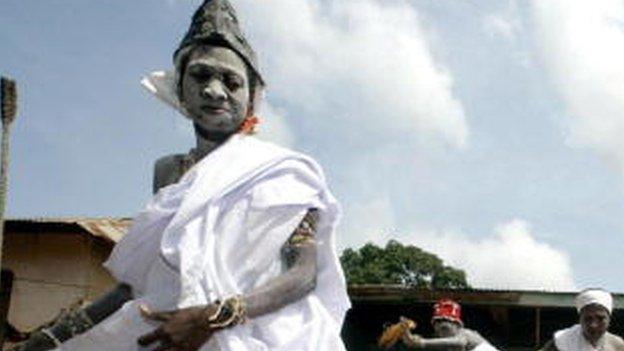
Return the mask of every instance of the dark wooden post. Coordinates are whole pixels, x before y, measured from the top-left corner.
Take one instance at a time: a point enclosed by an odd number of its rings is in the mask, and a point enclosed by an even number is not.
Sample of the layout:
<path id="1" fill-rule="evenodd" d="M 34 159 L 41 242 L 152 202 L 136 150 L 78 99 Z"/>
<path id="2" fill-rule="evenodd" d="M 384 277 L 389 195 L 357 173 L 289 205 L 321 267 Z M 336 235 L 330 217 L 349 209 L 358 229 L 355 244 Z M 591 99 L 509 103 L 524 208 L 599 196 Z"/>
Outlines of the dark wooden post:
<path id="1" fill-rule="evenodd" d="M 8 179 L 9 151 L 10 128 L 12 123 L 15 118 L 17 110 L 17 94 L 15 81 L 1 76 L 0 81 L 1 102 L 2 138 L 0 148 L 0 271 L 2 267 L 2 260 L 4 236 L 4 217 L 6 206 Z M 6 314 L 0 315 L 0 348 L 4 341 L 4 335 L 6 323 Z M 9 287 L 0 275 L 0 291 L 5 292 Z M 6 304 L 7 311 L 9 302 L 7 299 Z"/>
<path id="2" fill-rule="evenodd" d="M 537 307 L 535 310 L 535 342 L 534 349 L 537 350 L 541 345 L 541 308 Z"/>

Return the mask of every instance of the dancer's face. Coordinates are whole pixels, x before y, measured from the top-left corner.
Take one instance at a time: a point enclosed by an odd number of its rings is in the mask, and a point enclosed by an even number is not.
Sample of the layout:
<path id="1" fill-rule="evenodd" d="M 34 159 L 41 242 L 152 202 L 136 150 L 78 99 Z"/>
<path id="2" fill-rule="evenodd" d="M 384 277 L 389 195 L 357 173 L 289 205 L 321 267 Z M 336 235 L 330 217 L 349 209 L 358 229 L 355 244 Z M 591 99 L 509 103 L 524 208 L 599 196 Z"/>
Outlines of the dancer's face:
<path id="1" fill-rule="evenodd" d="M 189 113 L 194 123 L 207 132 L 232 133 L 237 130 L 246 116 L 249 109 L 250 94 L 247 67 L 244 61 L 233 51 L 227 48 L 215 46 L 199 46 L 191 52 L 182 75 L 180 96 L 183 105 Z"/>

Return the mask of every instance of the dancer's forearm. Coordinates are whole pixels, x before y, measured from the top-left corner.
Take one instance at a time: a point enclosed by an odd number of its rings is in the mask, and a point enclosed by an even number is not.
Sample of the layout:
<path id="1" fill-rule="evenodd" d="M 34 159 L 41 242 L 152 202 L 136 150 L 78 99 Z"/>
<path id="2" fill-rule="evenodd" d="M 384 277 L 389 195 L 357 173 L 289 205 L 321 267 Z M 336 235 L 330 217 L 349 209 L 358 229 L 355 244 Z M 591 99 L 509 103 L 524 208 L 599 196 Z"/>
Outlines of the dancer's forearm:
<path id="1" fill-rule="evenodd" d="M 406 332 L 403 338 L 404 343 L 411 349 L 430 350 L 436 350 L 459 349 L 465 350 L 468 343 L 466 339 L 462 337 L 452 337 L 442 338 L 428 339 Z"/>
<path id="2" fill-rule="evenodd" d="M 297 256 L 295 260 L 286 272 L 258 288 L 243 296 L 246 309 L 247 316 L 251 318 L 269 313 L 296 301 L 302 298 L 312 291 L 316 285 L 316 273 L 317 269 L 316 258 L 316 245 L 313 243 L 308 243 L 296 248 L 294 254 Z"/>
<path id="3" fill-rule="evenodd" d="M 92 321 L 97 324 L 115 312 L 127 302 L 133 299 L 132 287 L 127 284 L 122 283 L 117 285 L 114 289 L 105 294 L 89 305 L 84 308 L 85 312 Z"/>
<path id="4" fill-rule="evenodd" d="M 66 313 L 53 322 L 51 326 L 41 329 L 33 334 L 18 350 L 23 351 L 44 351 L 56 348 L 59 344 L 87 331 L 116 311 L 126 302 L 132 299 L 132 290 L 130 286 L 126 284 L 119 284 L 113 289 L 86 307 Z"/>

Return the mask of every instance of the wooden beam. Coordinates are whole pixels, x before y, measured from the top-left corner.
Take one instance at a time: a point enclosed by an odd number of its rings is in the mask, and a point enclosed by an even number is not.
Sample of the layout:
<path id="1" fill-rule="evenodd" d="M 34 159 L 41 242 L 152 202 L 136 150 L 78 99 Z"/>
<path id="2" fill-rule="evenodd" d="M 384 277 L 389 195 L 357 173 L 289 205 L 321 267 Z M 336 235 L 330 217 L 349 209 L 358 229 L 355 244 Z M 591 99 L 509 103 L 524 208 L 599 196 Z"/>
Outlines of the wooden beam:
<path id="1" fill-rule="evenodd" d="M 540 309 L 539 307 L 535 309 L 535 342 L 534 349 L 538 350 L 541 345 L 541 307 Z"/>

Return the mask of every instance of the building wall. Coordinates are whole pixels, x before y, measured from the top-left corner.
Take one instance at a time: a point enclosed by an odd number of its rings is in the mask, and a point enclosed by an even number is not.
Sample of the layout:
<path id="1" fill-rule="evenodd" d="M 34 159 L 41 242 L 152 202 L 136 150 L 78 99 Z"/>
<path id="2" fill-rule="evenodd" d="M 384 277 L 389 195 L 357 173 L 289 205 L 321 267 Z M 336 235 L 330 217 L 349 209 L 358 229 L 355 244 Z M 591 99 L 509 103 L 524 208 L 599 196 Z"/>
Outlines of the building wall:
<path id="1" fill-rule="evenodd" d="M 55 317 L 60 310 L 82 300 L 91 300 L 114 285 L 114 280 L 101 265 L 110 252 L 111 245 L 82 231 L 66 232 L 34 232 L 6 233 L 4 241 L 3 268 L 10 269 L 15 275 L 11 297 L 8 320 L 20 330 L 30 330 Z"/>

